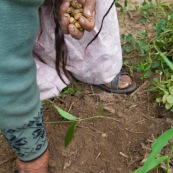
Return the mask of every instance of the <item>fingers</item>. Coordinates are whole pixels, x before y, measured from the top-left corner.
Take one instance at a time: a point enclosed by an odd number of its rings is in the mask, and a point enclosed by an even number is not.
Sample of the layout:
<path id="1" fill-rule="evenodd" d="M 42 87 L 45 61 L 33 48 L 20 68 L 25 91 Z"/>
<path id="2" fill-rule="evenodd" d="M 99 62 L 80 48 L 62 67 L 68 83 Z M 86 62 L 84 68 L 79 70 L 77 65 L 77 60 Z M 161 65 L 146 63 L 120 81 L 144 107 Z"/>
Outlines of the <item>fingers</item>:
<path id="1" fill-rule="evenodd" d="M 73 0 L 63 0 L 63 2 L 60 8 L 60 12 L 61 28 L 64 34 L 69 34 L 74 38 L 79 39 L 84 35 L 84 31 L 81 31 L 74 26 L 76 25 L 70 24 L 70 16 L 67 12 L 70 5 L 70 2 Z M 79 0 L 77 1 L 83 5 L 83 15 L 85 16 L 81 16 L 79 19 L 79 23 L 84 30 L 88 31 L 92 31 L 94 29 L 95 25 L 95 12 L 96 0 Z"/>
<path id="2" fill-rule="evenodd" d="M 60 7 L 60 12 L 59 13 L 60 17 L 60 21 L 62 32 L 65 34 L 69 34 L 68 29 L 69 21 L 70 17 L 68 13 L 67 15 L 67 11 L 70 5 L 70 1 L 72 0 L 63 0 L 63 2 L 61 6 Z"/>
<path id="3" fill-rule="evenodd" d="M 85 29 L 83 30 L 92 31 L 94 29 L 95 25 L 95 19 L 94 21 L 95 17 L 95 12 L 93 12 L 92 16 L 88 19 L 87 19 L 84 17 L 83 16 L 79 18 L 80 25 Z"/>
<path id="4" fill-rule="evenodd" d="M 78 0 L 78 2 L 82 4 L 83 5 L 84 5 L 86 0 Z"/>
<path id="5" fill-rule="evenodd" d="M 96 4 L 96 0 L 79 0 L 77 1 L 83 5 L 83 13 L 84 17 L 80 17 L 79 21 L 81 26 L 85 29 L 83 30 L 92 31 L 94 29 L 95 25 L 95 12 Z"/>
<path id="6" fill-rule="evenodd" d="M 67 12 L 69 5 L 70 7 L 70 1 L 72 0 L 64 0 L 64 1 L 61 6 L 60 9 L 59 15 L 62 17 L 60 17 L 61 19 L 64 14 L 65 13 Z"/>
<path id="7" fill-rule="evenodd" d="M 70 34 L 73 38 L 77 39 L 81 39 L 83 37 L 84 33 L 84 32 L 77 29 L 75 25 L 69 23 L 70 17 L 70 15 L 66 13 L 62 16 L 61 21 L 61 28 L 63 33 L 66 34 Z"/>
<path id="8" fill-rule="evenodd" d="M 70 17 L 70 15 L 66 13 L 64 13 L 61 17 L 61 23 L 60 21 L 61 25 L 61 28 L 63 33 L 65 34 L 69 34 L 68 28 Z"/>
<path id="9" fill-rule="evenodd" d="M 17 168 L 18 169 L 20 173 L 48 173 L 48 166 L 49 158 L 49 154 L 48 149 L 42 156 L 35 160 L 30 162 L 23 162 L 18 159 L 17 160 L 16 162 Z"/>
<path id="10" fill-rule="evenodd" d="M 85 17 L 89 18 L 93 16 L 93 11 L 95 13 L 96 4 L 96 0 L 85 0 L 84 6 L 83 13 Z"/>
<path id="11" fill-rule="evenodd" d="M 68 29 L 69 33 L 73 38 L 77 39 L 81 39 L 83 37 L 84 33 L 84 32 L 77 29 L 73 24 L 69 24 Z"/>

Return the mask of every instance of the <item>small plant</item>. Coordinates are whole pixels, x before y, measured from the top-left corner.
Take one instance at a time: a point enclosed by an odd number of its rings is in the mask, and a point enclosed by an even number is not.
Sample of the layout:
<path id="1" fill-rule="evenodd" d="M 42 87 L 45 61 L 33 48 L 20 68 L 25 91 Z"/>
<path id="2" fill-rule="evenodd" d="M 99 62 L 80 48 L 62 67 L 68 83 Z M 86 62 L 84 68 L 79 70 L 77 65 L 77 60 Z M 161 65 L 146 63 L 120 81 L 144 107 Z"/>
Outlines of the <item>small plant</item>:
<path id="1" fill-rule="evenodd" d="M 158 80 L 156 77 L 153 81 L 154 86 L 150 87 L 150 91 L 152 91 L 156 93 L 158 93 L 156 97 L 156 102 L 160 104 L 164 104 L 166 109 L 172 111 L 173 113 L 173 74 L 170 79 L 165 81 L 166 80 L 161 81 L 163 80 Z"/>
<path id="2" fill-rule="evenodd" d="M 153 85 L 149 90 L 154 93 L 155 97 L 157 103 L 161 103 L 164 104 L 166 109 L 173 111 L 173 107 L 172 102 L 173 104 L 172 90 L 173 84 L 172 80 L 173 66 L 173 12 L 173 6 L 167 3 L 161 3 L 160 1 L 156 0 L 156 3 L 153 3 L 152 0 L 146 0 L 138 10 L 140 11 L 141 19 L 145 19 L 145 22 L 151 22 L 153 25 L 154 32 L 150 33 L 151 32 L 147 29 L 143 32 L 136 30 L 136 34 L 132 35 L 131 33 L 126 34 L 122 34 L 121 39 L 122 39 L 123 51 L 125 55 L 125 64 L 129 69 L 132 74 L 134 70 L 135 71 L 139 72 L 141 80 L 144 80 L 150 77 L 153 81 Z M 137 58 L 132 64 L 130 61 L 131 58 L 135 58 Z"/>
<path id="3" fill-rule="evenodd" d="M 118 122 L 120 121 L 112 117 L 109 117 L 103 116 L 103 109 L 101 105 L 99 106 L 98 115 L 99 116 L 94 116 L 86 118 L 78 118 L 71 114 L 63 110 L 52 102 L 50 101 L 48 102 L 52 103 L 55 108 L 60 115 L 68 121 L 63 121 L 66 122 L 71 123 L 71 124 L 67 132 L 65 139 L 65 146 L 68 146 L 70 143 L 73 137 L 75 129 L 76 129 L 77 125 L 78 125 L 83 121 L 94 119 L 105 118 L 103 119 L 107 119 Z M 58 123 L 56 122 L 46 122 L 49 123 Z M 61 123 L 63 123 L 62 121 Z"/>
<path id="4" fill-rule="evenodd" d="M 79 90 L 75 88 L 69 87 L 67 87 L 63 89 L 60 95 L 61 96 L 70 95 L 74 95 L 79 92 Z"/>
<path id="5" fill-rule="evenodd" d="M 171 173 L 170 165 L 170 161 L 172 157 L 173 149 L 173 144 L 171 144 L 171 148 L 170 149 L 169 154 L 165 155 L 166 156 L 161 156 L 159 157 L 158 155 L 166 144 L 168 144 L 169 140 L 173 138 L 173 128 L 169 130 L 168 130 L 161 135 L 152 145 L 152 151 L 145 162 L 143 166 L 139 168 L 135 171 L 132 173 L 146 173 L 152 170 L 160 168 L 164 170 L 165 173 Z"/>
<path id="6" fill-rule="evenodd" d="M 128 2 L 128 0 L 124 0 L 124 4 L 122 6 L 119 2 L 119 0 L 115 0 L 115 6 L 118 8 L 120 8 L 120 11 L 124 13 L 126 13 L 128 10 L 127 6 Z"/>

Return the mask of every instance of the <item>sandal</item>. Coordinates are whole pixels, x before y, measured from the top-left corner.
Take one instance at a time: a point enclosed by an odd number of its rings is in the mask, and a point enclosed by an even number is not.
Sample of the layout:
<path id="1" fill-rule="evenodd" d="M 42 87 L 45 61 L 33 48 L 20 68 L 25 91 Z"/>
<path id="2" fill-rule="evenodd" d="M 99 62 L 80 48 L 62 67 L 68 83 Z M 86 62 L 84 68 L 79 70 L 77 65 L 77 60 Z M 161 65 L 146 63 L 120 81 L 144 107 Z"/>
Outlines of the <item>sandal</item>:
<path id="1" fill-rule="evenodd" d="M 105 84 L 99 85 L 98 86 L 98 87 L 106 91 L 111 93 L 124 94 L 129 94 L 135 91 L 137 88 L 135 81 L 132 81 L 132 84 L 129 86 L 125 88 L 120 89 L 119 87 L 118 89 L 118 83 L 121 75 L 126 75 L 130 76 L 129 75 L 127 72 L 123 72 L 121 71 L 111 82 L 111 86 L 110 88 L 104 85 Z"/>

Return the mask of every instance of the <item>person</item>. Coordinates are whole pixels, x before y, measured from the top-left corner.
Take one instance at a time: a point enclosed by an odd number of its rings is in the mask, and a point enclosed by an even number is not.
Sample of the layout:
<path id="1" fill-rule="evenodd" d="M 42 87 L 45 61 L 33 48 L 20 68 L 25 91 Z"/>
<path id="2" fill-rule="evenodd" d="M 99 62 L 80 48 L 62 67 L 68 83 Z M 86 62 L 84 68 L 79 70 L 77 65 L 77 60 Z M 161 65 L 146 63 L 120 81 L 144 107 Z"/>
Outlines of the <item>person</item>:
<path id="1" fill-rule="evenodd" d="M 73 25 L 69 24 L 69 18 L 66 12 L 69 6 L 68 0 L 66 0 L 61 7 L 61 27 L 65 34 L 65 42 L 67 47 L 68 53 L 67 58 L 66 69 L 73 76 L 80 81 L 87 83 L 96 85 L 109 92 L 120 93 L 131 93 L 136 89 L 136 85 L 132 81 L 128 75 L 120 71 L 122 67 L 122 53 L 120 39 L 119 28 L 116 10 L 114 5 L 103 22 L 103 26 L 99 35 L 95 41 L 87 47 L 87 45 L 95 36 L 98 32 L 101 26 L 102 20 L 104 16 L 112 4 L 113 0 L 106 1 L 102 0 L 96 1 L 96 16 L 94 22 L 85 22 L 85 28 L 91 32 L 81 32 L 74 28 L 72 32 Z M 56 57 L 55 44 L 55 40 L 54 27 L 55 29 L 54 15 L 52 9 L 52 5 L 47 1 L 41 6 L 40 13 L 40 27 L 35 44 L 34 49 L 34 57 L 37 67 L 37 81 L 40 91 L 41 99 L 47 99 L 56 96 L 71 82 L 61 70 L 61 75 L 65 82 L 65 84 L 57 73 L 55 65 Z M 85 1 L 83 0 L 79 0 L 80 2 Z M 94 6 L 94 0 L 93 3 L 91 6 Z"/>
<path id="2" fill-rule="evenodd" d="M 16 162 L 20 173 L 48 173 L 48 162 L 49 158 L 48 145 L 43 119 L 42 108 L 40 98 L 45 99 L 53 97 L 59 94 L 63 88 L 67 86 L 70 82 L 67 76 L 62 72 L 62 79 L 57 73 L 55 69 L 55 60 L 56 48 L 54 43 L 56 39 L 54 33 L 54 19 L 50 4 L 46 2 L 43 5 L 43 0 L 1 0 L 0 21 L 1 25 L 0 30 L 0 97 L 0 109 L 1 113 L 0 118 L 0 128 L 2 133 L 9 143 L 11 147 L 16 153 L 18 158 Z M 79 19 L 86 32 L 79 32 L 74 26 L 69 25 L 66 13 L 70 0 L 64 0 L 59 11 L 61 20 L 61 28 L 65 35 L 65 40 L 68 51 L 66 69 L 79 80 L 88 83 L 98 85 L 101 87 L 111 89 L 112 85 L 116 85 L 113 90 L 126 93 L 126 89 L 133 85 L 131 78 L 127 75 L 121 75 L 120 72 L 122 65 L 122 59 L 118 25 L 115 8 L 112 8 L 105 21 L 101 32 L 96 40 L 85 50 L 85 47 L 98 31 L 100 27 L 102 17 L 110 5 L 112 0 L 80 0 L 84 7 L 84 16 L 90 15 L 94 18 L 90 24 L 84 18 Z M 38 9 L 41 5 L 40 16 L 41 22 L 39 34 L 37 32 L 39 22 Z M 129 90 L 131 93 L 135 88 Z"/>

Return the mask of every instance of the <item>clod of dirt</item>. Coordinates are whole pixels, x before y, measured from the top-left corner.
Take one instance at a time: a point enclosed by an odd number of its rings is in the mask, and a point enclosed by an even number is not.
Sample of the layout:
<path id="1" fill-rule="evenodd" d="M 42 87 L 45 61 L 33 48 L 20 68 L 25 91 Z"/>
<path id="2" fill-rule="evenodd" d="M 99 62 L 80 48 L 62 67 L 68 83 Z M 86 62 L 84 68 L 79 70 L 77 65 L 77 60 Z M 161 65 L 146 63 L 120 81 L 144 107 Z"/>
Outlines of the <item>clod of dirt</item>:
<path id="1" fill-rule="evenodd" d="M 107 138 L 105 137 L 109 136 L 105 133 L 103 133 L 102 136 L 103 138 Z"/>
<path id="2" fill-rule="evenodd" d="M 101 94 L 99 94 L 99 97 L 101 101 L 108 102 L 113 102 L 115 100 L 114 95 L 109 93 L 104 92 Z"/>
<path id="3" fill-rule="evenodd" d="M 115 113 L 115 109 L 114 109 L 110 106 L 103 106 L 103 109 L 113 114 Z"/>
<path id="4" fill-rule="evenodd" d="M 120 110 L 117 111 L 117 116 L 121 118 L 125 116 L 125 114 Z"/>
<path id="5" fill-rule="evenodd" d="M 71 162 L 72 164 L 71 160 L 65 160 L 65 162 L 63 168 L 64 169 L 66 169 L 71 166 Z"/>
<path id="6" fill-rule="evenodd" d="M 56 167 L 56 162 L 54 160 L 50 160 L 49 162 L 49 166 L 52 167 Z"/>

